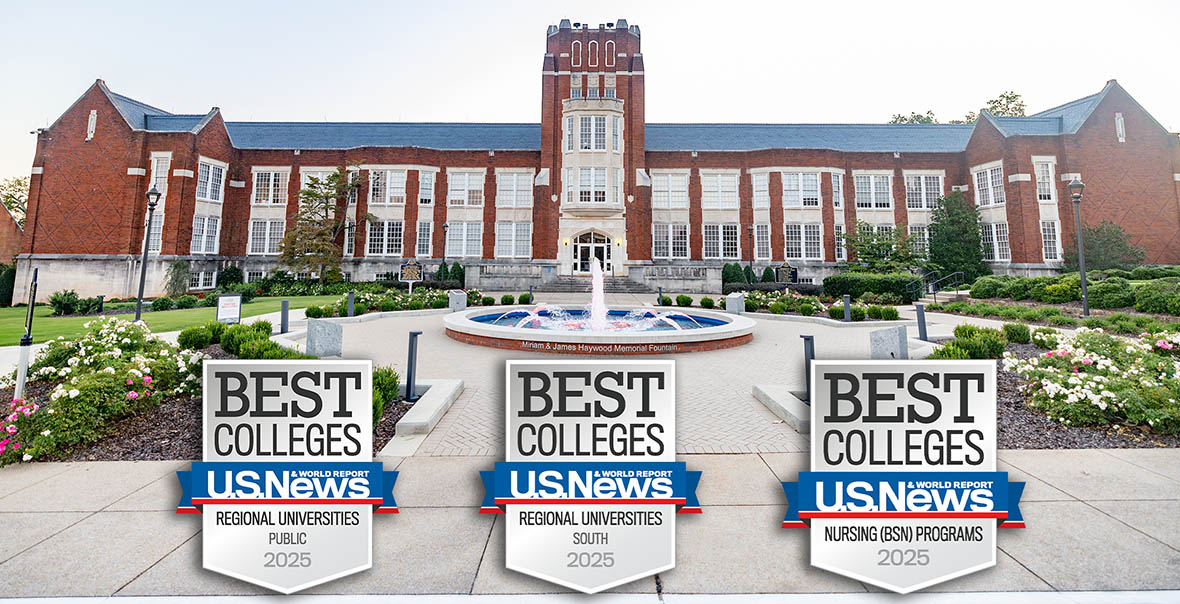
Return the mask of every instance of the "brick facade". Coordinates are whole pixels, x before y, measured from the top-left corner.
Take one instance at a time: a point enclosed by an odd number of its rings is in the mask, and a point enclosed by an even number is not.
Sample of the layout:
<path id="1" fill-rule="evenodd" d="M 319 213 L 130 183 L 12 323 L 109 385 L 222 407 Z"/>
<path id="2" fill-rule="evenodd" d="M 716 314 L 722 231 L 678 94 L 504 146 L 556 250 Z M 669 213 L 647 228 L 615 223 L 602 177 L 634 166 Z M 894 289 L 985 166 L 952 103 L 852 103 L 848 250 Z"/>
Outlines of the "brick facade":
<path id="1" fill-rule="evenodd" d="M 1028 118 L 997 118 L 985 113 L 966 136 L 965 126 L 917 127 L 909 132 L 936 140 L 929 149 L 907 142 L 903 125 L 862 131 L 883 141 L 820 143 L 719 143 L 707 139 L 667 142 L 667 131 L 694 125 L 660 125 L 663 138 L 651 136 L 644 111 L 644 67 L 638 28 L 621 21 L 596 28 L 566 21 L 549 29 L 542 67 L 542 108 L 538 132 L 527 144 L 456 149 L 417 144 L 264 145 L 244 142 L 234 132 L 252 125 L 225 121 L 217 107 L 202 115 L 174 116 L 113 93 L 97 80 L 54 124 L 38 133 L 27 220 L 20 246 L 18 296 L 33 266 L 44 266 L 40 291 L 46 295 L 69 285 L 84 294 L 128 295 L 137 284 L 137 259 L 144 239 L 145 193 L 151 185 L 152 153 L 171 152 L 160 252 L 153 255 L 151 291 L 161 289 L 163 265 L 179 257 L 211 270 L 234 264 L 258 272 L 274 268 L 274 257 L 249 255 L 250 219 L 262 211 L 252 204 L 255 166 L 288 167 L 287 225 L 296 215 L 301 167 L 356 165 L 367 179 L 372 165 L 406 169 L 406 202 L 399 215 L 403 223 L 403 257 L 414 257 L 419 221 L 431 221 L 431 261 L 447 260 L 445 226 L 458 209 L 448 205 L 448 167 L 485 169 L 483 209 L 460 214 L 483 220 L 479 258 L 465 257 L 469 276 L 491 288 L 515 279 L 526 285 L 582 270 L 569 239 L 588 231 L 609 237 L 614 274 L 661 285 L 659 267 L 685 267 L 709 271 L 724 262 L 753 261 L 752 226 L 769 221 L 771 258 L 759 266 L 790 260 L 804 276 L 817 279 L 837 268 L 833 226 L 854 230 L 859 218 L 903 229 L 926 222 L 928 214 L 907 209 L 906 172 L 939 175 L 943 194 L 963 185 L 969 198 L 978 194 L 971 168 L 1001 162 L 1005 204 L 983 209 L 985 221 L 1007 225 L 1008 258 L 995 262 L 996 271 L 1038 275 L 1061 266 L 1043 249 L 1042 225 L 1055 221 L 1059 247 L 1071 245 L 1075 230 L 1065 175 L 1079 174 L 1087 186 L 1082 211 L 1087 224 L 1110 220 L 1126 229 L 1151 263 L 1180 263 L 1180 149 L 1175 135 L 1166 131 L 1113 80 L 1098 94 Z M 534 175 L 532 208 L 523 211 L 531 225 L 531 259 L 497 259 L 496 222 L 521 220 L 522 212 L 497 207 L 497 168 L 526 168 Z M 190 255 L 199 165 L 202 157 L 227 164 L 216 255 Z M 621 150 L 591 152 L 565 149 L 567 119 L 595 115 L 622 116 Z M 653 216 L 683 216 L 688 225 L 688 258 L 653 259 Z M 606 166 L 608 202 L 597 208 L 566 197 L 566 167 L 576 178 L 586 166 Z M 688 174 L 688 207 L 670 210 L 654 207 L 651 171 L 672 170 Z M 737 207 L 710 209 L 703 207 L 702 170 L 728 170 L 737 172 Z M 367 256 L 367 229 L 360 224 L 345 268 L 358 281 L 396 268 L 401 258 Z M 802 221 L 820 226 L 823 246 L 819 258 L 787 258 L 783 224 Z M 783 172 L 818 173 L 819 208 L 783 207 Z M 702 224 L 709 221 L 738 225 L 738 256 L 706 260 Z M 890 208 L 856 208 L 856 175 L 865 171 L 891 176 Z M 1034 157 L 1053 161 L 1053 201 L 1039 200 Z M 435 172 L 433 205 L 418 204 L 418 183 L 424 166 Z M 768 173 L 769 209 L 753 208 L 755 171 Z M 359 216 L 374 210 L 367 188 L 362 187 L 354 210 Z M 842 208 L 833 205 L 833 180 L 842 183 Z M 582 81 L 581 99 L 570 91 L 573 76 Z M 964 134 L 960 144 L 939 144 L 956 133 Z M 858 126 L 830 126 L 836 136 Z M 623 183 L 616 196 L 614 178 Z"/>

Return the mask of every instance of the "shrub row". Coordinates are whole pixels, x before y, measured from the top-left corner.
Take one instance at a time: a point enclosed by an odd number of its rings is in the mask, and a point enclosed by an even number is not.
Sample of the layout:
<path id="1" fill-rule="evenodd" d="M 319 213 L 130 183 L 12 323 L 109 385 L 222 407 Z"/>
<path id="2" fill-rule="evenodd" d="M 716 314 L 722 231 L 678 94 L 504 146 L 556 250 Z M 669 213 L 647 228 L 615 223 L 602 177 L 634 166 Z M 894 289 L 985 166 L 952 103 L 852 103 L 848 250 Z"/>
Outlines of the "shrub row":
<path id="1" fill-rule="evenodd" d="M 838 299 L 844 295 L 849 295 L 854 299 L 858 299 L 867 292 L 877 294 L 892 294 L 903 303 L 909 303 L 915 299 L 907 287 L 916 277 L 908 273 L 875 273 L 848 271 L 827 276 L 823 282 L 823 293 Z"/>

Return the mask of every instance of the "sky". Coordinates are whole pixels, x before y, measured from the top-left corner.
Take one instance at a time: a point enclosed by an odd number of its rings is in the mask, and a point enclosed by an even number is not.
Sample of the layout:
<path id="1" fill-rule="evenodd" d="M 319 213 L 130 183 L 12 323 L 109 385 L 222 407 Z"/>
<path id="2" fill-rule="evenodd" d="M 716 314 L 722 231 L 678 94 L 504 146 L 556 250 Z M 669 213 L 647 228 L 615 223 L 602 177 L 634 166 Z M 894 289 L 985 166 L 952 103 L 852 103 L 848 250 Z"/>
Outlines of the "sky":
<path id="1" fill-rule="evenodd" d="M 1174 75 L 1178 2 L 903 2 L 696 2 L 415 1 L 411 2 L 233 2 L 0 1 L 0 72 L 7 83 L 0 96 L 0 178 L 30 174 L 35 144 L 32 129 L 48 126 L 99 77 L 114 91 L 175 113 L 204 113 L 216 105 L 229 121 L 438 121 L 539 122 L 541 73 L 547 26 L 564 18 L 596 25 L 624 18 L 641 28 L 646 77 L 647 122 L 881 123 L 896 113 L 934 111 L 941 121 L 960 118 L 1008 89 L 1022 94 L 1031 114 L 1096 92 L 1114 78 L 1170 131 L 1180 131 L 1180 79 Z"/>

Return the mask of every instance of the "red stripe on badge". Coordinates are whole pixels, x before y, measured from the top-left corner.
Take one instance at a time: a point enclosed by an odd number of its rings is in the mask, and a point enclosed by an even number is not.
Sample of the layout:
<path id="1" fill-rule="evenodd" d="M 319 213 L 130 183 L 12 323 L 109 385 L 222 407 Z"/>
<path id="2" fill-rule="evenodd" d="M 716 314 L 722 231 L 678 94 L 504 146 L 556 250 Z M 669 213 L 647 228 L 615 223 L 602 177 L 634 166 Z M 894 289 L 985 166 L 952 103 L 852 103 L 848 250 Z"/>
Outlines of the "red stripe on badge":
<path id="1" fill-rule="evenodd" d="M 806 524 L 800 521 L 784 521 L 782 524 L 782 528 L 797 529 L 805 529 L 809 528 Z"/>
<path id="2" fill-rule="evenodd" d="M 663 504 L 680 505 L 687 503 L 685 498 L 659 499 L 631 499 L 613 498 L 603 499 L 581 498 L 558 499 L 542 498 L 523 498 L 519 499 L 511 498 L 498 498 L 494 500 L 497 505 L 518 504 L 540 505 L 549 504 L 629 504 L 633 505 L 640 504 L 663 505 Z"/>
<path id="3" fill-rule="evenodd" d="M 1022 529 L 1026 528 L 1025 523 L 1021 521 L 1022 522 L 1002 522 L 997 528 L 1004 529 Z"/>
<path id="4" fill-rule="evenodd" d="M 814 511 L 810 512 L 802 511 L 798 513 L 800 518 L 860 518 L 864 519 L 879 518 L 948 518 L 952 519 L 969 518 L 983 518 L 1006 519 L 1008 515 L 1006 511 L 986 512 L 818 512 Z"/>
<path id="5" fill-rule="evenodd" d="M 396 507 L 379 507 L 374 510 L 374 513 L 379 514 L 395 514 L 399 513 L 399 509 Z"/>
<path id="6" fill-rule="evenodd" d="M 379 505 L 383 503 L 383 499 L 378 498 L 352 499 L 272 499 L 265 498 L 244 499 L 201 499 L 193 498 L 192 503 L 196 505 L 254 505 L 258 504 L 275 505 L 366 505 Z"/>
<path id="7" fill-rule="evenodd" d="M 504 512 L 503 510 L 497 507 L 481 507 L 479 513 L 484 514 L 503 514 Z"/>

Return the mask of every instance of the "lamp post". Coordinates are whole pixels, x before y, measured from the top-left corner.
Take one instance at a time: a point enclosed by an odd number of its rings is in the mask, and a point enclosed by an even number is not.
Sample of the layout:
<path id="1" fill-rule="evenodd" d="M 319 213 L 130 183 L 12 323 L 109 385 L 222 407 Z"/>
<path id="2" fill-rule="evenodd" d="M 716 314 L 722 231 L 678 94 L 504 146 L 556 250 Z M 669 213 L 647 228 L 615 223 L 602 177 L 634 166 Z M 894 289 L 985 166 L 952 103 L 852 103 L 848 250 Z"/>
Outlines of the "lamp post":
<path id="1" fill-rule="evenodd" d="M 141 265 L 141 273 L 137 301 L 135 322 L 141 321 L 142 308 L 146 277 L 146 267 L 150 242 L 152 224 L 154 211 L 159 201 L 161 194 L 154 185 L 146 194 L 148 211 L 143 246 L 143 251 Z"/>
<path id="2" fill-rule="evenodd" d="M 755 242 L 754 225 L 747 225 L 749 235 L 750 245 L 750 259 L 748 264 L 750 271 L 751 275 L 754 275 L 753 268 L 753 261 L 755 253 L 754 244 L 755 246 Z"/>
<path id="3" fill-rule="evenodd" d="M 1086 273 L 1083 242 L 1082 223 L 1080 215 L 1080 206 L 1082 199 L 1082 194 L 1085 185 L 1075 176 L 1068 185 L 1074 207 L 1077 246 L 1083 308 L 1083 318 L 1090 318 Z"/>

